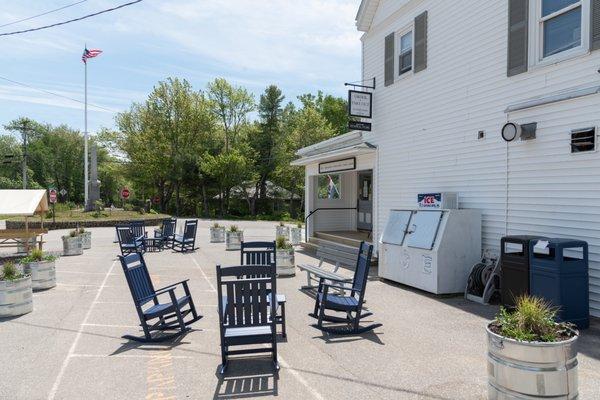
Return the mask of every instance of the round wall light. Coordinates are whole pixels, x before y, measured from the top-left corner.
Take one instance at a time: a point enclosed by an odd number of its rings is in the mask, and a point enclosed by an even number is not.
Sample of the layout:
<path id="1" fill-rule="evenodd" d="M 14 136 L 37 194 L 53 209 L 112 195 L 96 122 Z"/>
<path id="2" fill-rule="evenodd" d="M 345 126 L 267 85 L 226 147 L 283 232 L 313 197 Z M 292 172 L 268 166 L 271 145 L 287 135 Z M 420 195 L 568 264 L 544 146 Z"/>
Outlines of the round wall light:
<path id="1" fill-rule="evenodd" d="M 505 141 L 510 142 L 520 138 L 522 130 L 520 125 L 512 122 L 507 122 L 502 128 L 501 133 L 502 137 Z"/>

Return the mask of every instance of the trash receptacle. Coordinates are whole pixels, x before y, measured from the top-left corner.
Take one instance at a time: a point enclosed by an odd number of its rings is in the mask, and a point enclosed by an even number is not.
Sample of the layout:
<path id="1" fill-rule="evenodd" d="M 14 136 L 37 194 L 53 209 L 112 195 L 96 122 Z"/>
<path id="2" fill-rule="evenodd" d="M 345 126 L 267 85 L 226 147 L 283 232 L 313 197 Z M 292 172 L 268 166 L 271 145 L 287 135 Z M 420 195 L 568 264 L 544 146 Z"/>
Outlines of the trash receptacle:
<path id="1" fill-rule="evenodd" d="M 544 239 L 539 236 L 523 235 L 512 235 L 501 238 L 501 283 L 500 287 L 501 295 L 501 301 L 504 307 L 511 308 L 515 306 L 516 300 L 519 296 L 529 294 L 530 290 L 530 258 L 529 256 L 530 242 Z"/>
<path id="2" fill-rule="evenodd" d="M 538 241 L 531 241 L 530 246 L 530 294 L 546 299 L 551 305 L 558 308 L 558 320 L 575 324 L 581 329 L 589 328 L 589 305 L 588 246 L 587 242 L 580 240 L 551 238 L 553 239 L 545 239 L 537 246 Z"/>

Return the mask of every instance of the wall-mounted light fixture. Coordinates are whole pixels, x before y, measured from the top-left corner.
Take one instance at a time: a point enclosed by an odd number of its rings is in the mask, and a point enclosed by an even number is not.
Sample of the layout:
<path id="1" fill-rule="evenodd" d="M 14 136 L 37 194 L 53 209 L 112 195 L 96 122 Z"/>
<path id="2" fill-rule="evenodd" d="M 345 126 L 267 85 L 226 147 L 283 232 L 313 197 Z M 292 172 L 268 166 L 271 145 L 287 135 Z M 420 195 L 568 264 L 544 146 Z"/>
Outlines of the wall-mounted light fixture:
<path id="1" fill-rule="evenodd" d="M 528 140 L 535 139 L 536 135 L 537 123 L 519 124 L 512 122 L 507 122 L 502 128 L 501 133 L 502 137 L 506 142 L 510 142 L 514 141 L 518 139 L 524 140 Z"/>

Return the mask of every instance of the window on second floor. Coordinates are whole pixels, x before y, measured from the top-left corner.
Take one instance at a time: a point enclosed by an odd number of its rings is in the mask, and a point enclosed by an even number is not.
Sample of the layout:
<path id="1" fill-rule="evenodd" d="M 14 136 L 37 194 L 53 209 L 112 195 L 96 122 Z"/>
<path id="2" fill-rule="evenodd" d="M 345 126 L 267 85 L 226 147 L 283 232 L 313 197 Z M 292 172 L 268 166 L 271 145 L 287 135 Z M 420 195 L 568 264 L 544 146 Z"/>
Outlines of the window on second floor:
<path id="1" fill-rule="evenodd" d="M 529 18 L 532 23 L 531 29 L 533 33 L 532 37 L 535 41 L 530 48 L 534 53 L 531 59 L 535 64 L 556 61 L 583 53 L 588 50 L 589 36 L 589 11 L 590 5 L 589 0 L 535 0 L 531 2 L 533 9 L 531 10 L 533 18 Z"/>
<path id="2" fill-rule="evenodd" d="M 401 75 L 412 70 L 413 60 L 413 34 L 412 30 L 399 36 L 399 58 L 399 75 Z"/>

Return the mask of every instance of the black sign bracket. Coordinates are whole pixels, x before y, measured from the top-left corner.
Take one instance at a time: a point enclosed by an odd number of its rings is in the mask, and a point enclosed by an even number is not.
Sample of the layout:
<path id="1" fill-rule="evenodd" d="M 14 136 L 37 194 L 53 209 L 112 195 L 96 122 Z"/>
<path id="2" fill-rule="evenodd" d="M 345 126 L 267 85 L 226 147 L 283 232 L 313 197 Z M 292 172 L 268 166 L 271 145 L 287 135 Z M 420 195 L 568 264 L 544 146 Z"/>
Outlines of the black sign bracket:
<path id="1" fill-rule="evenodd" d="M 376 77 L 373 77 L 373 78 L 365 80 L 354 82 L 350 82 L 344 83 L 344 86 L 350 86 L 362 88 L 375 90 L 376 88 Z M 368 81 L 372 81 L 372 86 L 366 85 L 363 84 L 366 82 L 370 82 Z"/>

